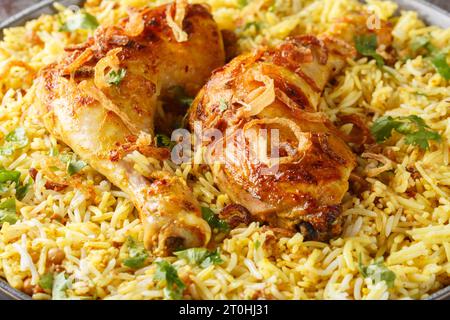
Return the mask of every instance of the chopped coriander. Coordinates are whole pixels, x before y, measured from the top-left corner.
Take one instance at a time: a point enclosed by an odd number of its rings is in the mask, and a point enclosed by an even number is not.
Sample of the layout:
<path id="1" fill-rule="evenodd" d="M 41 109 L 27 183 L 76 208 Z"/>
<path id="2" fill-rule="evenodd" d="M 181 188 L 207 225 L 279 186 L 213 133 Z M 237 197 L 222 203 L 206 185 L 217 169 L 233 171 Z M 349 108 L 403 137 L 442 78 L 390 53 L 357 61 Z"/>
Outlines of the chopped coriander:
<path id="1" fill-rule="evenodd" d="M 155 280 L 166 281 L 166 286 L 164 289 L 164 293 L 167 299 L 171 299 L 176 300 L 182 299 L 184 290 L 186 286 L 183 281 L 179 277 L 177 271 L 174 266 L 173 266 L 168 262 L 164 260 L 156 261 L 157 266 L 156 271 L 154 277 Z"/>
<path id="2" fill-rule="evenodd" d="M 220 98 L 219 109 L 222 113 L 223 112 L 228 109 L 228 103 L 225 99 L 222 98 L 221 100 Z"/>
<path id="3" fill-rule="evenodd" d="M 2 223 L 7 222 L 10 224 L 14 224 L 18 221 L 18 217 L 16 213 L 16 203 L 14 198 L 8 198 L 8 199 L 1 203 L 0 204 L 0 224 L 4 224 Z"/>
<path id="4" fill-rule="evenodd" d="M 52 273 L 46 273 L 40 277 L 40 279 L 38 283 L 41 288 L 47 290 L 51 290 L 53 286 L 54 278 Z"/>
<path id="5" fill-rule="evenodd" d="M 3 155 L 12 155 L 15 150 L 23 148 L 28 144 L 28 137 L 27 137 L 24 129 L 20 127 L 19 127 L 7 134 L 5 138 L 5 145 L 1 148 L 0 149 L 0 154 Z"/>
<path id="6" fill-rule="evenodd" d="M 31 179 L 29 182 L 23 185 L 16 187 L 16 197 L 18 200 L 22 200 L 26 195 L 28 193 L 29 189 L 33 183 Z"/>
<path id="7" fill-rule="evenodd" d="M 0 168 L 0 192 L 5 192 L 7 189 L 7 185 L 10 183 L 15 182 L 16 188 L 19 184 L 20 173 L 19 171 L 11 170 L 12 171 L 5 169 Z"/>
<path id="8" fill-rule="evenodd" d="M 169 93 L 167 94 L 172 98 L 179 102 L 182 106 L 188 107 L 192 104 L 194 99 L 186 93 L 185 89 L 181 86 L 174 86 L 168 89 Z"/>
<path id="9" fill-rule="evenodd" d="M 371 128 L 371 131 L 378 143 L 382 142 L 391 137 L 393 130 L 405 135 L 405 142 L 408 144 L 417 145 L 422 149 L 426 150 L 429 149 L 429 140 L 440 141 L 441 137 L 437 132 L 429 130 L 429 127 L 422 118 L 414 115 L 403 117 L 398 117 L 394 118 L 390 116 L 385 116 L 380 118 L 375 121 Z"/>
<path id="10" fill-rule="evenodd" d="M 110 71 L 107 76 L 108 76 L 107 82 L 110 84 L 116 85 L 116 86 L 120 84 L 121 80 L 122 81 L 126 74 L 126 69 L 121 68 L 117 70 L 118 71 L 112 70 Z"/>
<path id="11" fill-rule="evenodd" d="M 157 147 L 165 147 L 170 149 L 171 150 L 177 143 L 174 141 L 173 141 L 167 136 L 163 134 L 156 134 L 155 138 Z"/>
<path id="12" fill-rule="evenodd" d="M 149 255 L 142 244 L 138 244 L 132 237 L 129 237 L 126 244 L 128 248 L 129 257 L 123 260 L 123 264 L 128 267 L 134 269 L 138 269 L 144 266 L 145 262 Z"/>
<path id="13" fill-rule="evenodd" d="M 73 154 L 70 154 L 64 153 L 59 155 L 59 159 L 63 162 L 66 163 L 70 162 L 73 158 Z"/>
<path id="14" fill-rule="evenodd" d="M 196 264 L 204 268 L 214 264 L 220 264 L 224 261 L 221 259 L 219 251 L 217 249 L 214 251 L 210 251 L 204 248 L 192 248 L 184 250 L 173 253 L 178 257 L 184 259 L 191 264 Z"/>
<path id="15" fill-rule="evenodd" d="M 188 107 L 193 103 L 194 99 L 191 97 L 185 96 L 187 97 L 183 97 L 179 99 L 180 103 L 183 105 Z"/>
<path id="16" fill-rule="evenodd" d="M 261 29 L 261 27 L 260 23 L 253 21 L 251 22 L 247 22 L 244 27 L 244 30 L 248 30 L 249 28 L 254 27 L 256 31 L 260 31 Z"/>
<path id="17" fill-rule="evenodd" d="M 238 0 L 238 4 L 241 8 L 247 6 L 248 4 L 248 0 Z"/>
<path id="18" fill-rule="evenodd" d="M 78 160 L 72 160 L 68 162 L 67 167 L 67 171 L 69 174 L 71 176 L 81 171 L 87 165 L 84 161 Z"/>
<path id="19" fill-rule="evenodd" d="M 371 278 L 376 283 L 384 281 L 389 288 L 393 287 L 396 277 L 395 273 L 386 267 L 383 262 L 383 257 L 378 258 L 373 262 L 367 266 L 362 265 L 361 254 L 359 260 L 359 270 L 361 274 L 364 278 Z"/>
<path id="20" fill-rule="evenodd" d="M 216 229 L 220 232 L 224 232 L 224 233 L 228 232 L 230 228 L 227 222 L 218 218 L 216 215 L 210 208 L 206 207 L 201 207 L 201 210 L 203 219 L 207 221 L 210 226 L 214 229 Z"/>
<path id="21" fill-rule="evenodd" d="M 81 29 L 90 30 L 96 29 L 99 25 L 99 24 L 96 18 L 92 15 L 86 12 L 81 11 L 67 18 L 66 22 L 61 26 L 60 31 L 67 32 L 73 31 Z"/>
<path id="22" fill-rule="evenodd" d="M 431 61 L 434 66 L 440 75 L 446 80 L 450 80 L 450 67 L 447 62 L 447 53 L 444 51 L 438 53 L 431 58 Z"/>
<path id="23" fill-rule="evenodd" d="M 427 48 L 429 46 L 430 42 L 429 38 L 424 36 L 419 36 L 415 38 L 411 41 L 410 45 L 410 49 L 414 52 L 416 52 L 421 49 L 423 48 Z"/>
<path id="24" fill-rule="evenodd" d="M 423 36 L 419 36 L 414 39 L 410 44 L 411 50 L 415 53 L 421 49 L 425 49 L 426 54 L 423 54 L 429 59 L 431 63 L 435 68 L 438 73 L 446 80 L 450 80 L 450 67 L 447 62 L 447 58 L 449 50 L 449 47 L 440 50 L 433 45 L 432 44 L 429 37 Z"/>
<path id="25" fill-rule="evenodd" d="M 55 276 L 53 280 L 52 291 L 52 299 L 55 300 L 64 300 L 68 298 L 66 291 L 67 290 L 69 286 L 69 282 L 66 278 L 64 272 L 61 272 Z"/>
<path id="26" fill-rule="evenodd" d="M 30 186 L 32 185 L 32 181 L 29 181 L 27 184 L 21 185 L 19 180 L 20 176 L 20 172 L 18 171 L 12 171 L 0 168 L 0 192 L 5 192 L 8 188 L 8 184 L 14 182 L 15 184 L 16 193 L 16 197 L 18 200 L 22 200 L 25 196 L 28 191 Z"/>
<path id="27" fill-rule="evenodd" d="M 52 147 L 49 152 L 49 156 L 55 157 L 59 155 L 59 152 L 57 148 L 56 147 Z"/>
<path id="28" fill-rule="evenodd" d="M 375 34 L 369 34 L 367 35 L 362 35 L 356 36 L 354 40 L 355 42 L 355 46 L 357 50 L 361 55 L 371 57 L 375 59 L 376 61 L 377 66 L 380 67 L 384 65 L 384 61 L 382 57 L 376 51 L 378 45 L 377 44 L 377 38 Z"/>

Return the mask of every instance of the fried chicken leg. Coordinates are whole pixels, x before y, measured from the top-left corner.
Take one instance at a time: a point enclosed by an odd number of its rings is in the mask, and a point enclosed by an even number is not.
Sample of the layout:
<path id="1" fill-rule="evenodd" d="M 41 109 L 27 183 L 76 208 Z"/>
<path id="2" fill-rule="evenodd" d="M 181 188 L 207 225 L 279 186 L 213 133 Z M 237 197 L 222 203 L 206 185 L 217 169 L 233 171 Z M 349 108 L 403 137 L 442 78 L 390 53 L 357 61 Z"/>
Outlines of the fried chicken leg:
<path id="1" fill-rule="evenodd" d="M 203 5 L 181 5 L 177 3 L 132 13 L 117 26 L 100 27 L 85 44 L 68 49 L 69 53 L 63 61 L 45 68 L 36 82 L 40 113 L 48 131 L 67 144 L 77 154 L 110 181 L 128 194 L 139 212 L 144 228 L 144 240 L 146 248 L 158 255 L 169 255 L 174 249 L 204 246 L 210 239 L 211 228 L 202 218 L 198 205 L 190 190 L 183 180 L 163 170 L 154 170 L 147 177 L 135 170 L 133 162 L 125 156 L 133 150 L 162 159 L 169 156 L 169 150 L 154 147 L 149 137 L 153 134 L 155 109 L 172 87 L 180 86 L 189 94 L 194 95 L 206 81 L 212 70 L 224 64 L 224 51 L 220 33 L 208 10 Z"/>
<path id="2" fill-rule="evenodd" d="M 330 33 L 319 37 L 307 35 L 290 38 L 276 48 L 260 50 L 239 56 L 213 75 L 195 99 L 190 110 L 189 122 L 191 127 L 215 128 L 221 131 L 224 136 L 211 142 L 204 138 L 203 145 L 209 145 L 206 159 L 211 166 L 215 180 L 222 191 L 228 194 L 233 201 L 247 208 L 256 219 L 272 226 L 302 232 L 308 239 L 325 240 L 341 234 L 340 204 L 348 188 L 348 179 L 356 164 L 356 158 L 342 138 L 341 134 L 324 114 L 317 111 L 319 100 L 327 82 L 345 66 L 347 58 L 355 56 L 356 52 L 351 44 L 331 36 L 331 34 L 343 31 L 343 25 Z M 270 157 L 274 147 L 279 149 L 275 157 Z M 265 132 L 265 137 L 256 134 Z M 217 163 L 221 164 L 218 170 Z"/>

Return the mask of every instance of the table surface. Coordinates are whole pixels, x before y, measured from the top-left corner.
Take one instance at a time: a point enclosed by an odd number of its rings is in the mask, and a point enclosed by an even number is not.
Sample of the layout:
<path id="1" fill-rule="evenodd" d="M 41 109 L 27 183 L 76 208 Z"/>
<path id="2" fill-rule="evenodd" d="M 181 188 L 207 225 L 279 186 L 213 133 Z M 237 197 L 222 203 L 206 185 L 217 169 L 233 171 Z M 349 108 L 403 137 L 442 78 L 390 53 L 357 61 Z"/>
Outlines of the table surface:
<path id="1" fill-rule="evenodd" d="M 36 3 L 41 0 L 0 0 L 0 21 L 8 17 L 12 14 L 16 13 L 25 8 L 31 3 L 29 2 Z M 450 12 L 450 0 L 429 0 L 427 1 L 433 3 Z"/>
<path id="2" fill-rule="evenodd" d="M 30 2 L 35 3 L 39 2 L 41 0 L 0 0 L 0 22 L 7 17 L 24 9 L 29 6 Z M 450 12 L 450 0 L 427 0 L 430 2 Z M 4 298 L 0 292 L 0 300 L 3 300 Z"/>

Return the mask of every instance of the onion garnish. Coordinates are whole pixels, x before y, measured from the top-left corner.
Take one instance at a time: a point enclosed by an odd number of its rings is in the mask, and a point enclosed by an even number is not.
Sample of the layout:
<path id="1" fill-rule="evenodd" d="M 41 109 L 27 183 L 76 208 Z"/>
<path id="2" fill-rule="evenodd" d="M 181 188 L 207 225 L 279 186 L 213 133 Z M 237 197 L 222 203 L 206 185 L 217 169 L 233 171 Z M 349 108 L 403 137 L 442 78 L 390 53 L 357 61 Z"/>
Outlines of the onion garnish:
<path id="1" fill-rule="evenodd" d="M 120 65 L 120 61 L 117 55 L 123 48 L 116 48 L 111 50 L 107 53 L 105 57 L 104 57 L 98 61 L 95 67 L 95 72 L 94 83 L 99 89 L 103 89 L 109 87 L 110 85 L 105 79 L 105 71 L 108 67 L 111 70 L 117 71 Z"/>
<path id="2" fill-rule="evenodd" d="M 172 29 L 173 34 L 177 42 L 184 42 L 188 40 L 188 34 L 183 31 L 182 27 L 184 18 L 186 13 L 187 1 L 185 0 L 177 0 L 175 3 L 175 18 L 172 17 L 171 10 L 171 6 L 168 6 L 166 10 L 166 18 L 168 26 Z"/>
<path id="3" fill-rule="evenodd" d="M 244 133 L 250 128 L 256 125 L 267 124 L 278 124 L 289 128 L 293 133 L 298 142 L 296 152 L 285 157 L 281 157 L 273 159 L 269 159 L 267 156 L 267 152 L 258 152 L 259 161 L 266 164 L 270 167 L 274 165 L 279 164 L 291 163 L 295 161 L 301 161 L 301 159 L 298 159 L 298 154 L 302 151 L 308 149 L 311 145 L 311 140 L 308 133 L 303 132 L 298 124 L 293 121 L 289 119 L 283 118 L 267 118 L 265 119 L 257 119 L 249 121 L 243 128 Z M 266 150 L 266 145 L 261 149 Z M 264 144 L 267 141 L 264 139 Z M 258 145 L 260 142 L 258 140 Z"/>
<path id="4" fill-rule="evenodd" d="M 264 109 L 275 101 L 276 95 L 275 96 L 274 80 L 268 76 L 263 74 L 260 70 L 252 70 L 250 76 L 255 80 L 264 84 L 264 85 L 257 88 L 253 90 L 249 93 L 243 108 L 238 111 L 238 117 L 249 117 L 254 116 L 258 114 Z"/>

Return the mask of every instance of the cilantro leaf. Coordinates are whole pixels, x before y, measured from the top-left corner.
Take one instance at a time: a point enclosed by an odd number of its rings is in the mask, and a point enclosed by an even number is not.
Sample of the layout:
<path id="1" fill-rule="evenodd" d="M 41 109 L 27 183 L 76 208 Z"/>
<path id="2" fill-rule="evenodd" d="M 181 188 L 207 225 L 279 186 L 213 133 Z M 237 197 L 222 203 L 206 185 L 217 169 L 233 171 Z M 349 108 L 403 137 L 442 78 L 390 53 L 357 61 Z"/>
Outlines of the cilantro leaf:
<path id="1" fill-rule="evenodd" d="M 52 289 L 54 280 L 54 277 L 52 273 L 46 273 L 40 277 L 40 279 L 38 283 L 41 288 L 47 290 L 48 290 Z"/>
<path id="2" fill-rule="evenodd" d="M 96 18 L 92 15 L 86 12 L 81 11 L 69 17 L 68 17 L 65 23 L 61 26 L 60 31 L 68 32 L 73 31 L 80 29 L 91 30 L 96 29 L 99 25 L 99 24 Z"/>
<path id="3" fill-rule="evenodd" d="M 222 98 L 221 100 L 220 98 L 219 109 L 222 113 L 223 112 L 228 109 L 228 103 L 225 99 Z"/>
<path id="4" fill-rule="evenodd" d="M 375 59 L 376 61 L 377 66 L 380 67 L 384 65 L 384 61 L 381 55 L 380 55 L 376 52 L 377 46 L 377 38 L 375 34 L 369 34 L 367 35 L 363 35 L 355 36 L 354 40 L 355 42 L 355 46 L 357 50 L 361 55 L 371 57 Z"/>
<path id="5" fill-rule="evenodd" d="M 55 276 L 53 280 L 52 293 L 52 299 L 55 300 L 64 300 L 68 299 L 66 292 L 69 286 L 69 282 L 66 278 L 64 272 L 61 272 Z"/>
<path id="6" fill-rule="evenodd" d="M 27 137 L 24 129 L 20 127 L 19 127 L 7 134 L 5 138 L 5 145 L 1 148 L 0 149 L 0 154 L 3 155 L 12 155 L 15 150 L 23 148 L 28 144 L 28 137 Z"/>
<path id="7" fill-rule="evenodd" d="M 383 262 L 383 257 L 379 257 L 373 262 L 367 266 L 362 265 L 361 254 L 359 257 L 359 263 L 358 267 L 361 274 L 364 278 L 371 278 L 376 283 L 384 281 L 389 288 L 393 288 L 396 277 L 396 274 L 385 266 Z"/>
<path id="8" fill-rule="evenodd" d="M 18 171 L 3 169 L 0 168 L 0 192 L 3 192 L 7 190 L 7 185 L 10 183 L 15 182 L 16 188 L 19 184 L 20 172 Z"/>
<path id="9" fill-rule="evenodd" d="M 410 48 L 414 53 L 423 48 L 428 49 L 430 44 L 430 40 L 428 37 L 424 36 L 418 36 L 412 40 L 410 44 Z"/>
<path id="10" fill-rule="evenodd" d="M 238 4 L 241 8 L 247 6 L 248 4 L 248 0 L 238 0 Z"/>
<path id="11" fill-rule="evenodd" d="M 30 181 L 26 184 L 24 185 L 20 185 L 20 181 L 19 180 L 20 176 L 20 172 L 18 171 L 12 170 L 12 171 L 0 168 L 0 192 L 5 192 L 7 189 L 7 185 L 10 183 L 14 182 L 15 184 L 16 193 L 16 197 L 18 200 L 22 200 L 25 196 L 28 191 L 30 186 L 32 185 L 32 181 Z"/>
<path id="12" fill-rule="evenodd" d="M 156 261 L 157 266 L 156 271 L 154 277 L 155 280 L 166 281 L 166 286 L 164 289 L 165 298 L 177 300 L 182 299 L 184 290 L 186 286 L 183 281 L 179 277 L 177 271 L 173 265 L 164 260 Z"/>
<path id="13" fill-rule="evenodd" d="M 251 22 L 247 22 L 244 27 L 243 30 L 246 30 L 252 27 L 253 26 L 257 32 L 261 30 L 261 27 L 260 23 L 256 22 L 257 21 L 253 21 Z"/>
<path id="14" fill-rule="evenodd" d="M 49 156 L 55 157 L 59 155 L 59 150 L 58 152 L 57 146 L 56 148 L 55 146 L 51 148 L 49 152 Z"/>
<path id="15" fill-rule="evenodd" d="M 188 263 L 192 264 L 196 264 L 204 268 L 214 264 L 219 264 L 224 263 L 220 256 L 220 254 L 217 249 L 214 251 L 210 251 L 205 248 L 191 248 L 185 250 L 174 252 L 175 255 L 180 258 L 185 259 Z"/>
<path id="16" fill-rule="evenodd" d="M 0 204 L 0 224 L 4 224 L 2 223 L 7 222 L 10 224 L 15 224 L 18 220 L 19 219 L 16 213 L 16 203 L 14 198 L 8 198 L 8 199 L 1 203 Z"/>
<path id="17" fill-rule="evenodd" d="M 70 160 L 67 164 L 67 171 L 69 174 L 71 176 L 77 173 L 83 169 L 83 168 L 88 165 L 83 161 L 79 160 Z"/>
<path id="18" fill-rule="evenodd" d="M 170 149 L 171 151 L 173 148 L 177 143 L 174 141 L 173 141 L 167 136 L 163 134 L 156 134 L 155 138 L 156 142 L 156 145 L 159 147 L 165 147 Z"/>
<path id="19" fill-rule="evenodd" d="M 440 50 L 433 45 L 432 44 L 429 37 L 425 36 L 419 36 L 414 39 L 410 44 L 410 49 L 415 53 L 421 49 L 425 49 L 426 54 L 429 59 L 431 63 L 435 68 L 438 73 L 446 80 L 450 80 L 450 67 L 447 61 L 447 57 L 449 49 L 448 47 Z"/>
<path id="20" fill-rule="evenodd" d="M 205 258 L 200 264 L 201 267 L 204 268 L 208 267 L 211 265 L 219 265 L 223 263 L 224 262 L 220 256 L 220 254 L 218 250 L 216 249 L 215 251 L 209 252 L 207 253 Z"/>
<path id="21" fill-rule="evenodd" d="M 33 183 L 31 179 L 27 184 L 22 185 L 16 188 L 16 197 L 18 200 L 22 200 L 26 195 L 28 193 L 29 189 Z"/>
<path id="22" fill-rule="evenodd" d="M 129 258 L 127 258 L 123 260 L 123 264 L 128 267 L 134 269 L 138 269 L 144 266 L 145 262 L 149 255 L 142 244 L 138 244 L 132 237 L 128 237 L 126 246 L 127 244 L 129 254 Z"/>
<path id="23" fill-rule="evenodd" d="M 169 96 L 180 103 L 182 105 L 186 107 L 188 107 L 193 103 L 194 99 L 194 98 L 188 95 L 185 90 L 182 86 L 174 86 L 170 88 L 169 87 L 168 94 Z"/>
<path id="24" fill-rule="evenodd" d="M 417 145 L 426 151 L 429 147 L 429 140 L 440 141 L 441 137 L 437 132 L 430 130 L 423 119 L 415 115 L 412 115 L 404 117 L 398 117 L 394 118 L 390 116 L 384 116 L 377 119 L 371 127 L 371 132 L 374 136 L 378 144 L 386 140 L 391 137 L 393 130 L 405 135 L 405 142 L 408 144 Z"/>
<path id="25" fill-rule="evenodd" d="M 117 70 L 118 71 L 112 70 L 110 71 L 107 76 L 108 76 L 107 82 L 110 84 L 117 85 L 115 86 L 119 85 L 122 80 L 125 77 L 126 73 L 126 69 L 121 68 Z"/>
<path id="26" fill-rule="evenodd" d="M 447 62 L 447 53 L 444 51 L 438 53 L 431 58 L 431 61 L 434 66 L 440 75 L 446 80 L 450 80 L 450 67 Z"/>
<path id="27" fill-rule="evenodd" d="M 210 226 L 214 229 L 216 229 L 220 232 L 225 232 L 223 233 L 229 232 L 230 228 L 227 222 L 218 218 L 216 215 L 210 208 L 206 207 L 201 207 L 201 210 L 203 219 L 207 221 Z"/>

